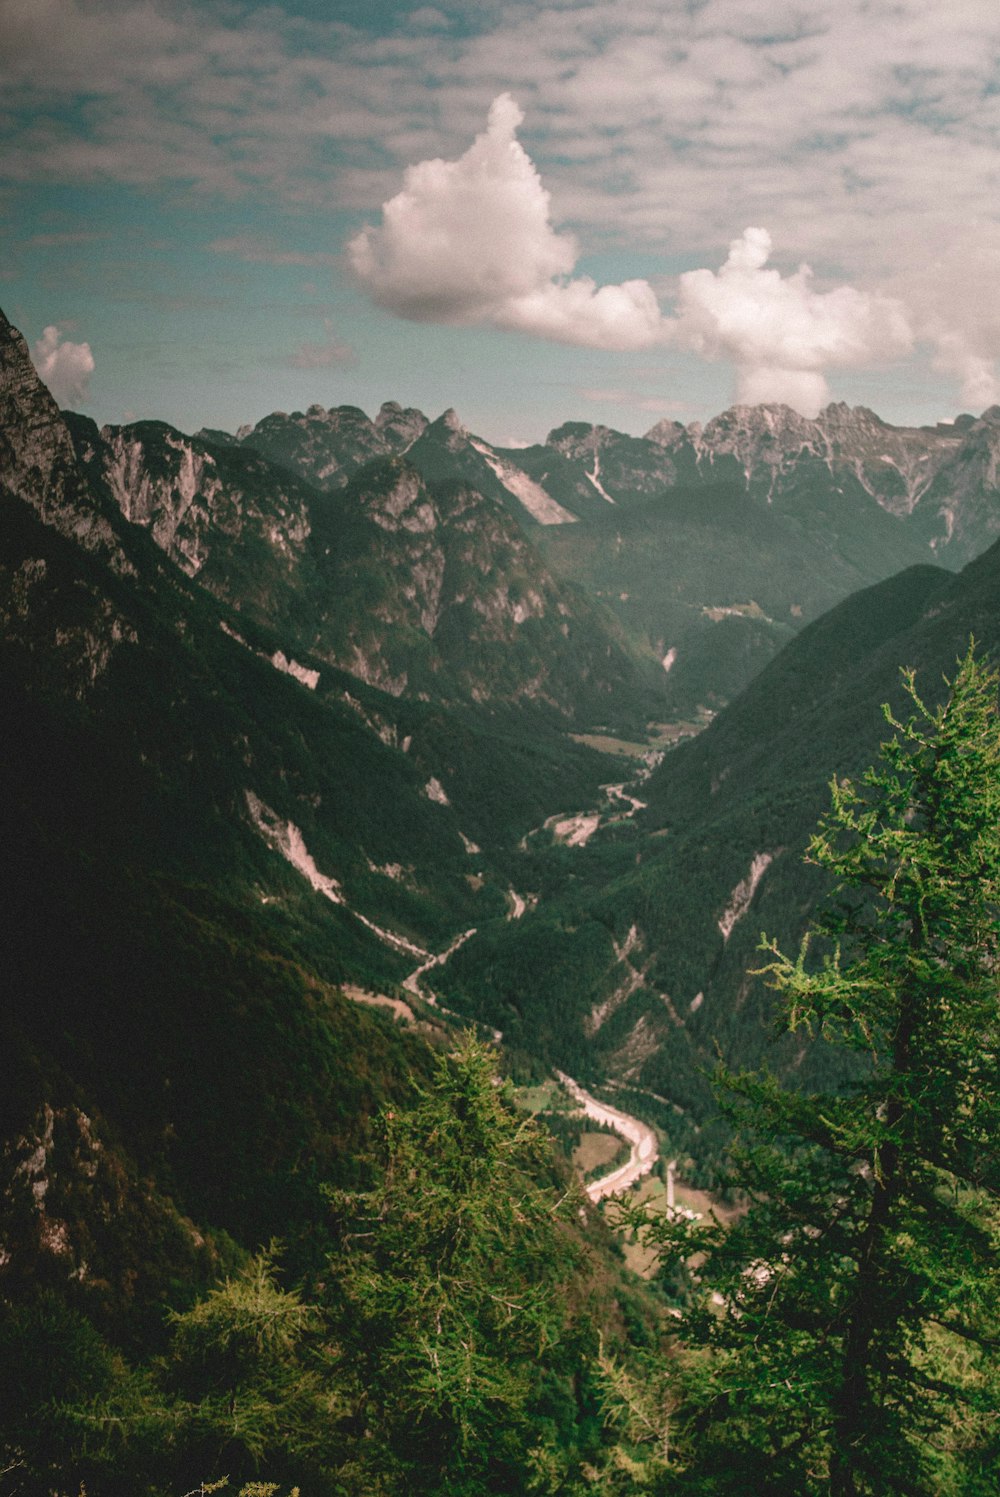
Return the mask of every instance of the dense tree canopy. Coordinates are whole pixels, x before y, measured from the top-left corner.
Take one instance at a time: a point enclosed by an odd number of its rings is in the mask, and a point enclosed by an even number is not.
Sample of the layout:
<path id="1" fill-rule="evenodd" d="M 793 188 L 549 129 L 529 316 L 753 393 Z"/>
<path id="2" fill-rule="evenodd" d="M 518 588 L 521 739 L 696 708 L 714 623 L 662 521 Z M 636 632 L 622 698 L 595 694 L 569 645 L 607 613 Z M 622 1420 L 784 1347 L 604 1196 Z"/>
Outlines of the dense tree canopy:
<path id="1" fill-rule="evenodd" d="M 709 1257 L 694 1274 L 698 1293 L 686 1327 L 690 1344 L 706 1349 L 688 1362 L 687 1460 L 670 1485 L 691 1491 L 744 1492 L 751 1474 L 758 1490 L 855 1495 L 995 1491 L 997 1294 L 1000 1283 L 1000 1014 L 997 1001 L 1000 950 L 1000 743 L 996 675 L 979 664 L 969 649 L 940 708 L 927 708 L 907 675 L 912 714 L 903 721 L 886 714 L 892 731 L 878 764 L 857 784 L 833 782 L 831 807 L 812 840 L 807 857 L 833 875 L 835 892 L 794 958 L 765 942 L 767 978 L 784 998 L 783 1023 L 858 1052 L 857 1080 L 835 1094 L 809 1095 L 782 1088 L 768 1075 L 721 1075 L 723 1103 L 740 1130 L 734 1177 L 749 1207 L 735 1228 L 692 1231 L 685 1223 L 646 1228 L 667 1251 L 688 1252 L 695 1237 Z"/>
<path id="2" fill-rule="evenodd" d="M 485 1046 L 469 1038 L 455 1059 L 442 1056 L 436 1080 L 411 1109 L 386 1111 L 383 1168 L 377 1187 L 367 1195 L 339 1196 L 334 1203 L 343 1214 L 343 1251 L 332 1264 L 338 1333 L 356 1402 L 357 1454 L 370 1491 L 459 1491 L 471 1493 L 524 1489 L 538 1458 L 532 1453 L 555 1435 L 562 1338 L 566 1328 L 566 1300 L 560 1289 L 573 1274 L 574 1244 L 559 1227 L 559 1199 L 538 1184 L 542 1140 L 534 1120 L 513 1110 L 498 1084 L 494 1060 Z"/>

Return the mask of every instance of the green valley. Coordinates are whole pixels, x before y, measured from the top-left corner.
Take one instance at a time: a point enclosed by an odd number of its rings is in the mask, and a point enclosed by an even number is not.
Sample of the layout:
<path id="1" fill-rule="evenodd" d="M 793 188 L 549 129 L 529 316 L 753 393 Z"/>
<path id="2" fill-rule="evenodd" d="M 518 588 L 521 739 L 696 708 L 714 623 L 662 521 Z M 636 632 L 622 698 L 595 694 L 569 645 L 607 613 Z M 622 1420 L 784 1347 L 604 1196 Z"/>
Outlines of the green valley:
<path id="1" fill-rule="evenodd" d="M 848 1493 L 819 1394 L 810 1391 L 817 1432 L 795 1445 L 795 1396 L 736 1397 L 728 1368 L 767 1387 L 768 1367 L 720 1332 L 755 1256 L 778 1261 L 788 1219 L 746 1215 L 754 1191 L 795 1215 L 817 1127 L 810 1099 L 865 1097 L 872 1060 L 819 1011 L 800 1029 L 761 975 L 760 932 L 794 953 L 838 871 L 804 855 L 836 777 L 857 782 L 906 708 L 905 664 L 933 714 L 973 636 L 982 657 L 1000 657 L 995 409 L 946 429 L 888 427 L 869 412 L 831 406 L 811 423 L 782 407 L 739 407 L 702 429 L 663 423 L 641 439 L 571 422 L 534 449 L 492 448 L 449 413 L 435 421 L 388 401 L 373 421 L 354 406 L 275 414 L 233 435 L 145 421 L 103 429 L 55 406 L 14 327 L 0 322 L 0 662 L 5 718 L 0 771 L 6 988 L 0 1015 L 0 1494 L 174 1497 L 213 1490 L 312 1497 L 736 1492 L 730 1468 L 777 1490 Z M 991 1066 L 992 883 L 958 944 L 973 970 L 984 1077 L 935 1071 L 935 1116 L 963 1160 L 927 1158 L 979 1212 L 969 1346 L 994 1335 L 986 1287 L 995 1271 L 996 1146 L 972 1096 Z M 929 1332 L 907 1364 L 936 1382 L 932 1436 L 894 1392 L 896 1491 L 983 1493 L 994 1454 L 989 1357 L 973 1351 L 953 1381 L 975 1409 L 964 1444 L 958 1404 L 938 1387 L 966 1329 L 946 1308 L 947 1346 Z M 743 1167 L 720 1069 L 759 1104 L 752 1123 L 790 1143 L 788 1191 Z M 881 1164 L 836 1143 L 823 1208 L 851 1194 L 850 1259 Z M 596 1204 L 602 1176 L 638 1160 L 635 1188 L 618 1207 Z M 961 765 L 996 733 L 988 678 Z M 853 1491 L 889 1492 L 868 1464 Z M 839 1321 L 808 1348 L 841 1345 Z M 729 1241 L 741 1263 L 714 1276 Z M 876 1372 L 864 1384 L 868 1441 Z"/>

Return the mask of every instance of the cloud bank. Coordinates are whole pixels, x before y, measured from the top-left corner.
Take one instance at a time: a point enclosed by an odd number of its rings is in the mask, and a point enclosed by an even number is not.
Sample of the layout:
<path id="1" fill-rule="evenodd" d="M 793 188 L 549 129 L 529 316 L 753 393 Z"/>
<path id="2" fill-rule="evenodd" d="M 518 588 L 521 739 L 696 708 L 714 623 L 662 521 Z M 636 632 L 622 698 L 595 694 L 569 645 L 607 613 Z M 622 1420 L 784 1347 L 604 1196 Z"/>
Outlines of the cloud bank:
<path id="1" fill-rule="evenodd" d="M 464 325 L 486 323 L 572 344 L 620 351 L 648 348 L 664 337 L 663 317 L 653 289 L 642 279 L 599 288 L 588 276 L 571 277 L 579 254 L 574 236 L 556 232 L 550 221 L 550 196 L 515 133 L 524 116 L 508 93 L 493 101 L 486 129 L 457 161 L 428 160 L 406 169 L 403 190 L 383 205 L 381 226 L 366 228 L 348 244 L 348 258 L 354 274 L 376 303 L 410 320 Z"/>
<path id="2" fill-rule="evenodd" d="M 355 276 L 377 304 L 410 320 L 463 325 L 484 324 L 583 347 L 626 352 L 670 345 L 735 366 L 737 399 L 744 403 L 781 402 L 814 416 L 829 399 L 826 369 L 866 367 L 902 356 L 912 349 L 914 332 L 900 300 L 843 286 L 824 292 L 815 290 L 807 264 L 787 278 L 768 266 L 772 239 L 764 228 L 749 228 L 733 242 L 721 270 L 699 269 L 680 275 L 675 312 L 665 313 L 647 280 L 598 287 L 590 277 L 574 275 L 579 250 L 574 235 L 557 232 L 550 219 L 550 195 L 515 133 L 524 116 L 509 94 L 502 94 L 490 108 L 487 129 L 457 161 L 429 160 L 406 169 L 403 190 L 383 205 L 381 225 L 367 227 L 348 243 L 348 257 Z"/>
<path id="3" fill-rule="evenodd" d="M 33 349 L 33 361 L 39 375 L 48 387 L 58 404 L 63 407 L 73 407 L 85 402 L 90 378 L 95 368 L 95 363 L 89 344 L 62 341 L 60 332 L 54 324 L 46 327 Z"/>
<path id="4" fill-rule="evenodd" d="M 697 264 L 720 266 L 727 242 L 745 225 L 766 224 L 783 256 L 845 266 L 842 278 L 904 299 L 924 363 L 898 385 L 897 418 L 916 399 L 948 405 L 951 383 L 974 409 L 998 398 L 1000 221 L 997 193 L 999 8 L 982 0 L 953 0 L 944 23 L 937 0 L 717 0 L 668 5 L 647 0 L 507 0 L 504 5 L 449 7 L 419 0 L 407 18 L 399 8 L 178 0 L 0 0 L 0 179 L 19 189 L 35 183 L 115 184 L 137 194 L 166 187 L 197 207 L 248 201 L 256 240 L 235 234 L 231 213 L 213 221 L 219 250 L 261 266 L 324 263 L 309 251 L 283 247 L 288 218 L 308 207 L 363 214 L 398 191 L 406 164 L 439 156 L 452 168 L 481 124 L 482 103 L 516 82 L 535 129 L 530 148 L 557 205 L 556 224 L 571 222 L 591 249 L 697 252 Z M 660 326 L 645 281 L 599 289 L 574 271 L 556 270 L 497 307 L 497 322 L 596 346 L 641 346 Z M 390 248 L 383 223 L 367 243 L 387 277 Z M 753 389 L 752 368 L 738 365 L 738 381 Z M 573 241 L 550 226 L 549 248 Z M 147 284 L 156 284 L 159 262 L 150 260 Z M 13 279 L 9 256 L 0 277 Z"/>

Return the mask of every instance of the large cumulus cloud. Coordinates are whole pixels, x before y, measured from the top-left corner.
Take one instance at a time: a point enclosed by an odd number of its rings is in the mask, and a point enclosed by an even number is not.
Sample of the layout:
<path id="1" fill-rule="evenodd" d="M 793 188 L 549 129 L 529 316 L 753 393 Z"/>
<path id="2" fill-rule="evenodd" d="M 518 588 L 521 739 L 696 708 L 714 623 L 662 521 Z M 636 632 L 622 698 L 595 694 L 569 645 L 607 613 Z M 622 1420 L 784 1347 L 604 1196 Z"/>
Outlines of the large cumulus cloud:
<path id="1" fill-rule="evenodd" d="M 401 316 L 417 321 L 462 324 L 487 323 L 569 343 L 615 350 L 647 348 L 664 337 L 663 317 L 654 292 L 645 280 L 598 288 L 588 276 L 572 277 L 579 250 L 572 234 L 556 232 L 550 221 L 550 196 L 515 133 L 524 116 L 509 94 L 493 101 L 486 129 L 457 161 L 429 160 L 406 169 L 403 190 L 383 205 L 381 225 L 364 229 L 347 246 L 353 272 L 377 303 Z"/>
<path id="2" fill-rule="evenodd" d="M 907 354 L 913 345 L 913 334 L 905 308 L 897 299 L 844 286 L 822 293 L 813 288 L 811 270 L 805 265 L 787 279 L 767 264 L 771 251 L 771 237 L 764 228 L 748 228 L 730 247 L 728 258 L 717 273 L 701 268 L 680 276 L 675 331 L 676 342 L 705 358 L 731 360 L 737 372 L 737 399 L 744 403 L 783 402 L 808 415 L 816 415 L 830 396 L 823 371 L 830 368 L 864 367 Z"/>
<path id="3" fill-rule="evenodd" d="M 783 402 L 814 416 L 830 396 L 824 372 L 832 368 L 863 367 L 899 357 L 911 349 L 914 335 L 901 301 L 846 286 L 823 292 L 815 289 L 808 265 L 786 278 L 768 264 L 772 242 L 766 229 L 749 228 L 733 244 L 720 270 L 698 269 L 680 275 L 675 310 L 665 313 L 647 280 L 598 287 L 591 278 L 574 274 L 579 250 L 573 235 L 555 230 L 550 217 L 550 196 L 516 134 L 524 115 L 508 93 L 493 101 L 486 129 L 457 161 L 428 160 L 407 169 L 402 190 L 383 205 L 381 224 L 365 228 L 348 243 L 348 255 L 354 274 L 376 303 L 409 320 L 467 325 L 486 324 L 579 346 L 624 351 L 671 345 L 735 366 L 737 399 L 747 403 Z"/>
<path id="4" fill-rule="evenodd" d="M 32 353 L 36 370 L 60 406 L 72 408 L 86 400 L 90 376 L 94 371 L 95 363 L 89 344 L 64 341 L 58 328 L 54 324 L 45 328 L 40 339 L 36 341 Z"/>

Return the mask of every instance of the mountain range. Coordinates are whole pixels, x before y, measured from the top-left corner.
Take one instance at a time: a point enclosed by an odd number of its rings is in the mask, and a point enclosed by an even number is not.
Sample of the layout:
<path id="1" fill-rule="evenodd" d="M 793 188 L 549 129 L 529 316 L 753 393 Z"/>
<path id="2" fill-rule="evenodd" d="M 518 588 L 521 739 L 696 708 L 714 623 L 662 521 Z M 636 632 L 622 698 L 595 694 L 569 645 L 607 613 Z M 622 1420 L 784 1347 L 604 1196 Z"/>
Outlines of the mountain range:
<path id="1" fill-rule="evenodd" d="M 387 402 L 373 421 L 353 406 L 273 415 L 225 440 L 257 453 L 329 493 L 342 489 L 372 457 L 402 457 L 430 483 L 460 484 L 504 506 L 523 528 L 553 573 L 616 615 L 666 714 L 717 706 L 737 693 L 795 631 L 856 589 L 924 560 L 959 569 L 1000 535 L 995 498 L 1000 480 L 1000 407 L 933 427 L 893 428 L 867 409 L 833 404 L 811 421 L 782 406 L 735 407 L 704 425 L 660 421 L 640 439 L 587 423 L 566 423 L 539 445 L 522 449 L 498 449 L 465 429 L 453 410 L 430 423 L 420 412 Z"/>
<path id="2" fill-rule="evenodd" d="M 531 449 L 495 449 L 448 412 L 436 421 L 388 402 L 373 421 L 353 406 L 274 415 L 236 433 L 182 433 L 159 421 L 104 428 L 55 406 L 15 329 L 0 321 L 0 616 L 7 730 L 0 769 L 10 990 L 1 1042 L 13 1065 L 0 1116 L 0 1285 L 56 1284 L 108 1319 L 149 1316 L 183 1279 L 217 1273 L 230 1241 L 258 1242 L 293 1225 L 304 1243 L 321 1181 L 358 1175 L 377 1107 L 427 1068 L 428 1045 L 448 1043 L 448 1008 L 503 1034 L 513 1065 L 534 1076 L 555 1063 L 590 1083 L 611 1082 L 710 1174 L 722 1143 L 703 1073 L 717 1045 L 731 1059 L 755 1062 L 770 1041 L 770 996 L 750 974 L 760 925 L 794 942 L 819 885 L 798 859 L 830 778 L 871 762 L 902 663 L 916 665 L 931 696 L 971 633 L 996 651 L 1000 517 L 1000 408 L 936 428 L 890 428 L 870 412 L 833 405 L 811 422 L 782 407 L 735 408 L 702 428 L 661 422 L 641 439 L 574 422 Z M 820 1048 L 786 1045 L 778 1064 L 809 1077 L 835 1063 Z M 663 745 L 713 718 L 706 729 L 667 753 Z"/>

